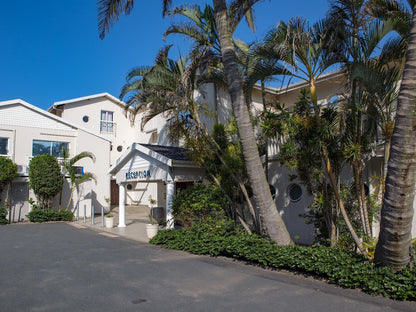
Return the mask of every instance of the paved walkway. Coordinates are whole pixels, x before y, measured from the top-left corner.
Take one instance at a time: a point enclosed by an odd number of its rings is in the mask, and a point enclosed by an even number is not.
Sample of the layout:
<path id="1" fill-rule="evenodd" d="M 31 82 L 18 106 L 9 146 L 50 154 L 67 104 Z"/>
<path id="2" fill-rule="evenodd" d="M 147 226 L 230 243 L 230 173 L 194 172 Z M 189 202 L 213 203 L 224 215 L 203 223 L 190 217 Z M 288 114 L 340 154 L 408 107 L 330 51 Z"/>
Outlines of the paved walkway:
<path id="1" fill-rule="evenodd" d="M 146 225 L 148 222 L 149 208 L 146 206 L 126 206 L 126 227 L 122 228 L 118 227 L 118 222 L 119 218 L 118 211 L 118 207 L 112 208 L 111 213 L 114 217 L 114 228 L 107 228 L 102 225 L 102 219 L 101 215 L 96 215 L 94 218 L 94 224 L 92 224 L 91 218 L 87 218 L 85 222 L 82 217 L 77 221 L 70 223 L 72 225 L 78 228 L 82 228 L 87 227 L 99 231 L 104 231 L 110 235 L 122 236 L 131 239 L 142 242 L 148 243 L 149 239 L 146 234 Z"/>

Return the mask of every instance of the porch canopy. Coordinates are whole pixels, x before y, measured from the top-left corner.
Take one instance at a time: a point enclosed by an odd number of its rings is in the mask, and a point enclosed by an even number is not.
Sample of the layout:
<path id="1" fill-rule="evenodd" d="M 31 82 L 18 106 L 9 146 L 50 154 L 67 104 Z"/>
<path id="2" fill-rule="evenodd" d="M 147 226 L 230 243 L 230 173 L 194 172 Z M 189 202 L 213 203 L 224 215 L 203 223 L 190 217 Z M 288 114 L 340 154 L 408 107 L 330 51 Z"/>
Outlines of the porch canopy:
<path id="1" fill-rule="evenodd" d="M 166 215 L 167 227 L 173 227 L 173 219 L 170 209 L 175 189 L 175 182 L 202 181 L 204 174 L 204 170 L 196 165 L 189 159 L 186 149 L 178 147 L 173 147 L 147 144 L 133 143 L 131 147 L 117 160 L 116 164 L 110 168 L 108 173 L 116 177 L 116 181 L 119 186 L 119 227 L 126 227 L 125 211 L 126 199 L 126 184 L 133 182 L 154 182 L 163 181 L 166 186 Z"/>

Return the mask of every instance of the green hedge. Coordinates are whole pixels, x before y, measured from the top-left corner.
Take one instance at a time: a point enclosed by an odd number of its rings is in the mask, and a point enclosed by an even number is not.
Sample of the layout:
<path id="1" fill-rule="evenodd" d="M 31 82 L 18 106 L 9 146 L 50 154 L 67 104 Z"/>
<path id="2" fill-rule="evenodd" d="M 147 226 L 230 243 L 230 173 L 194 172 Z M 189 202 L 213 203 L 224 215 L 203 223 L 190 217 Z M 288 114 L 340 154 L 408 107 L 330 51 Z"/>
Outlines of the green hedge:
<path id="1" fill-rule="evenodd" d="M 34 209 L 28 213 L 27 216 L 30 221 L 40 223 L 50 221 L 72 221 L 74 217 L 73 213 L 70 211 L 62 211 L 60 212 L 53 210 Z"/>
<path id="2" fill-rule="evenodd" d="M 7 209 L 3 208 L 5 207 L 0 206 L 0 224 L 9 224 L 9 222 L 6 218 L 8 213 Z"/>
<path id="3" fill-rule="evenodd" d="M 372 295 L 378 295 L 399 300 L 416 300 L 416 269 L 404 268 L 401 272 L 393 273 L 390 268 L 376 267 L 363 256 L 324 246 L 315 247 L 289 246 L 278 246 L 273 242 L 259 236 L 242 233 L 235 235 L 219 235 L 208 232 L 186 230 L 173 230 L 161 231 L 149 242 L 153 244 L 162 245 L 166 248 L 184 250 L 196 254 L 205 254 L 213 256 L 226 256 L 272 268 L 281 269 L 286 269 L 318 276 L 326 279 L 330 282 L 348 288 L 359 288 Z"/>

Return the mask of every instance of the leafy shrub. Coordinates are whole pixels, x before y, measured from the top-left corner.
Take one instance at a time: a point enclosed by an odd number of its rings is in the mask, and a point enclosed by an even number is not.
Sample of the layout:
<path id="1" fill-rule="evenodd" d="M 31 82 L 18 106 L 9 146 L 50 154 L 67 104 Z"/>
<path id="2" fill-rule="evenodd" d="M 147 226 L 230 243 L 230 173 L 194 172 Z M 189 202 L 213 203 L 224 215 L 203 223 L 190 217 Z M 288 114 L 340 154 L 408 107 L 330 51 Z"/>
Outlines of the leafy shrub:
<path id="1" fill-rule="evenodd" d="M 17 165 L 10 159 L 3 156 L 0 156 L 0 194 L 7 185 L 12 182 L 14 178 L 18 177 L 17 170 Z"/>
<path id="2" fill-rule="evenodd" d="M 28 219 L 32 222 L 40 223 L 44 222 L 53 221 L 72 221 L 74 217 L 73 213 L 70 211 L 63 211 L 59 212 L 54 210 L 46 210 L 35 208 L 27 214 Z"/>
<path id="3" fill-rule="evenodd" d="M 49 199 L 53 198 L 56 195 L 62 190 L 63 184 L 60 166 L 59 165 L 57 159 L 51 155 L 40 155 L 35 157 L 30 161 L 29 168 L 29 185 L 33 190 L 40 204 L 41 208 L 47 208 Z"/>
<path id="4" fill-rule="evenodd" d="M 8 213 L 7 209 L 1 206 L 0 207 L 0 224 L 8 224 L 9 222 L 6 218 L 6 217 Z"/>
<path id="5" fill-rule="evenodd" d="M 172 204 L 172 211 L 175 221 L 179 224 L 187 228 L 189 228 L 197 224 L 200 225 L 207 224 L 215 226 L 215 223 L 225 219 L 224 207 L 227 205 L 227 200 L 218 188 L 211 186 L 206 186 L 202 184 L 198 184 L 180 191 L 174 196 Z"/>
<path id="6" fill-rule="evenodd" d="M 286 269 L 313 275 L 327 279 L 332 283 L 349 288 L 359 288 L 372 295 L 380 295 L 399 300 L 416 300 L 416 269 L 403 268 L 400 272 L 393 273 L 390 268 L 375 266 L 364 257 L 358 254 L 324 246 L 320 246 L 315 248 L 299 246 L 278 246 L 273 242 L 257 235 L 250 235 L 244 232 L 237 232 L 232 235 L 218 235 L 217 233 L 184 229 L 178 230 L 159 231 L 157 235 L 150 240 L 151 243 L 161 245 L 166 248 L 184 250 L 196 254 L 205 254 L 213 256 L 225 256 L 276 269 Z"/>

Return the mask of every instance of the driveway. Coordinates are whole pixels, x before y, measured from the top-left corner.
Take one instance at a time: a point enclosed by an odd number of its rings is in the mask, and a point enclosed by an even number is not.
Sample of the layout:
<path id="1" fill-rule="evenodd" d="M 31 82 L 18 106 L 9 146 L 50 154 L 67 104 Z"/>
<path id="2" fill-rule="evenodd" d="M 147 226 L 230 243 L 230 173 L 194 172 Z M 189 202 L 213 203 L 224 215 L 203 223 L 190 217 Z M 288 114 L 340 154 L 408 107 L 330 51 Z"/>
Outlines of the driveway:
<path id="1" fill-rule="evenodd" d="M 0 226 L 0 312 L 13 311 L 291 311 L 355 311 L 416 311 L 416 304 L 371 297 L 355 290 L 347 290 L 300 276 L 263 269 L 225 259 L 191 255 L 183 252 L 169 250 L 116 236 L 110 233 L 77 228 L 65 223 L 46 224 L 21 224 Z"/>

